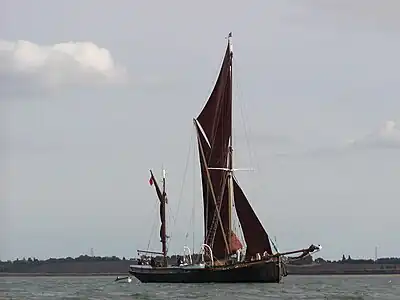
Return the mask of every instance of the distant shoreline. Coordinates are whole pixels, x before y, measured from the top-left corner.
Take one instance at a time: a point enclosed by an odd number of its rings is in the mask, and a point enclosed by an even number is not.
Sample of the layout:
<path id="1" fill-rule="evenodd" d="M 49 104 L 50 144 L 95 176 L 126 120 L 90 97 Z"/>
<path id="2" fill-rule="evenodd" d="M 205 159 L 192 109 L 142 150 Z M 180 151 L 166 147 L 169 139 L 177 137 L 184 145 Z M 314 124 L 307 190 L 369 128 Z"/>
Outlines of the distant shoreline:
<path id="1" fill-rule="evenodd" d="M 97 277 L 118 276 L 127 276 L 127 272 L 125 273 L 6 273 L 0 272 L 0 277 L 86 277 L 90 276 Z"/>
<path id="2" fill-rule="evenodd" d="M 60 277 L 97 276 L 128 276 L 129 266 L 136 263 L 136 259 L 121 259 L 115 256 L 109 257 L 80 256 L 76 258 L 52 258 L 45 260 L 40 260 L 33 258 L 11 261 L 0 261 L 0 277 L 47 277 L 56 276 Z M 325 261 L 319 257 L 314 262 L 310 256 L 303 260 L 296 260 L 295 262 L 287 264 L 287 270 L 289 275 L 301 275 L 316 276 L 323 275 L 327 276 L 342 275 L 357 275 L 361 276 L 376 275 L 400 275 L 400 258 L 382 258 L 375 261 L 371 260 L 356 260 L 343 257 L 341 261 Z M 175 256 L 168 257 L 169 263 L 173 263 L 177 260 Z"/>
<path id="3" fill-rule="evenodd" d="M 373 270 L 369 271 L 364 271 L 360 272 L 356 271 L 345 272 L 347 271 L 342 272 L 338 271 L 339 272 L 331 271 L 323 272 L 325 271 L 317 272 L 292 272 L 288 273 L 289 277 L 290 275 L 303 276 L 328 276 L 343 275 L 356 276 L 381 275 L 400 275 L 400 270 L 387 271 L 381 272 Z"/>
<path id="4" fill-rule="evenodd" d="M 303 270 L 291 271 L 288 274 L 288 276 L 341 276 L 345 275 L 354 276 L 382 275 L 400 275 L 400 269 L 390 270 L 356 270 L 348 271 L 350 270 L 336 271 L 332 270 L 332 271 L 323 270 L 319 271 L 313 270 Z M 95 277 L 120 276 L 127 276 L 128 272 L 108 273 L 87 273 L 83 272 L 79 273 L 22 273 L 10 273 L 0 272 L 0 277 L 87 277 L 91 276 Z"/>
<path id="5" fill-rule="evenodd" d="M 21 277 L 108 277 L 127 276 L 127 273 L 0 273 L 0 278 Z M 376 276 L 400 275 L 400 272 L 388 272 L 384 273 L 374 272 L 366 272 L 362 273 L 352 272 L 329 272 L 313 273 L 289 273 L 288 276 L 345 276 L 343 275 L 350 276 L 369 276 L 373 275 Z"/>

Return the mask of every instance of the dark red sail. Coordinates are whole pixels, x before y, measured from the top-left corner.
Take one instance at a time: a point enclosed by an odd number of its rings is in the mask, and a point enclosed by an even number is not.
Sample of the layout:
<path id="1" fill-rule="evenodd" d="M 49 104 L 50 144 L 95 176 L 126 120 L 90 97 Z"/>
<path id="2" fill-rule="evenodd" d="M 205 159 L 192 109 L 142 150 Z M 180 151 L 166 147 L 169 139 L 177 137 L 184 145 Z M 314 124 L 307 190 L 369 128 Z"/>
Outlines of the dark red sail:
<path id="1" fill-rule="evenodd" d="M 232 158 L 230 152 L 232 133 L 232 53 L 228 42 L 223 62 L 213 90 L 207 102 L 195 122 L 198 136 L 203 193 L 205 243 L 212 247 L 214 256 L 219 260 L 237 251 L 240 242 L 236 235 L 232 235 L 230 224 L 231 213 L 229 197 L 229 171 L 232 167 Z M 253 256 L 257 253 L 261 254 L 266 251 L 271 254 L 271 246 L 268 236 L 240 187 L 235 180 L 232 180 L 235 205 L 247 245 L 247 256 Z"/>
<path id="2" fill-rule="evenodd" d="M 224 237 L 228 238 L 230 230 L 229 225 L 228 186 L 226 182 L 226 172 L 219 170 L 210 170 L 209 172 L 214 192 L 217 202 L 220 207 L 220 214 L 223 226 L 223 230 L 216 220 L 216 208 L 207 176 L 205 167 L 220 168 L 227 168 L 228 147 L 232 132 L 232 80 L 231 76 L 232 54 L 228 44 L 219 75 L 213 90 L 205 106 L 197 118 L 199 139 L 199 152 L 201 147 L 205 157 L 205 161 L 201 161 L 201 167 L 203 191 L 204 214 L 205 234 L 205 243 L 212 244 L 213 253 L 216 258 L 224 258 L 230 251 L 227 247 Z"/>
<path id="3" fill-rule="evenodd" d="M 235 206 L 237 214 L 244 236 L 247 246 L 246 257 L 254 257 L 258 252 L 261 256 L 265 251 L 269 254 L 272 254 L 272 251 L 270 242 L 269 237 L 260 221 L 251 206 L 244 193 L 237 182 L 235 177 L 234 180 L 234 184 Z"/>

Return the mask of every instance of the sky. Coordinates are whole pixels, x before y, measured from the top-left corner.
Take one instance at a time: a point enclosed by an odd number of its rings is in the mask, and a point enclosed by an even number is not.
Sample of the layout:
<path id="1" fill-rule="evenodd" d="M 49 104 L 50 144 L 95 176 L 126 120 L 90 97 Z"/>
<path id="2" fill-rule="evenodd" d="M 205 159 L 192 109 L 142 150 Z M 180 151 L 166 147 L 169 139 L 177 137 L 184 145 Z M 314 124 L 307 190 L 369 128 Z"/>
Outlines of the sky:
<path id="1" fill-rule="evenodd" d="M 163 167 L 167 172 L 169 252 L 182 252 L 184 244 L 200 246 L 202 237 L 202 206 L 198 157 L 192 118 L 197 116 L 211 92 L 225 51 L 227 33 L 233 32 L 234 128 L 235 165 L 240 168 L 255 168 L 255 172 L 236 172 L 239 182 L 270 236 L 275 237 L 280 250 L 293 250 L 320 243 L 323 247 L 318 256 L 339 260 L 343 254 L 363 258 L 373 258 L 377 246 L 379 257 L 400 256 L 399 220 L 400 202 L 400 77 L 399 2 L 395 0 L 311 1 L 280 0 L 241 2 L 204 0 L 199 3 L 180 0 L 162 1 L 53 1 L 3 0 L 0 18 L 0 259 L 64 257 L 85 254 L 108 255 L 135 257 L 137 248 L 159 250 L 157 198 L 148 181 L 150 168 L 159 176 Z"/>

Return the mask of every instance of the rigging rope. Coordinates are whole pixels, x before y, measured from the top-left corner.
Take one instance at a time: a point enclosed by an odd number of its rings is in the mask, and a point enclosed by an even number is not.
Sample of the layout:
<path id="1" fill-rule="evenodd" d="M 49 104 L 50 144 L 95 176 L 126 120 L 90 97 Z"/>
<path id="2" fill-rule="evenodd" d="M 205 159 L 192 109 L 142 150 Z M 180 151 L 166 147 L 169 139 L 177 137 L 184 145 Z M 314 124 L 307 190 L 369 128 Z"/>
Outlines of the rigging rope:
<path id="1" fill-rule="evenodd" d="M 151 242 L 153 237 L 154 231 L 157 226 L 156 227 L 156 222 L 158 219 L 158 217 L 155 217 L 154 219 L 149 238 L 147 248 L 146 250 L 149 250 Z M 152 215 L 155 215 L 156 209 L 157 209 L 158 199 L 157 201 L 154 205 Z"/>
<path id="2" fill-rule="evenodd" d="M 192 189 L 193 193 L 192 198 L 193 202 L 192 207 L 192 246 L 192 252 L 194 252 L 195 246 L 195 230 L 196 218 L 195 220 L 196 214 L 195 215 L 196 209 L 196 200 L 195 181 L 195 177 L 196 171 L 194 167 L 195 165 L 195 151 L 192 151 L 192 164 L 193 168 L 192 181 Z M 192 145 L 193 140 L 192 138 L 191 143 Z"/>
<path id="3" fill-rule="evenodd" d="M 247 128 L 246 123 L 246 119 L 244 111 L 244 106 L 246 102 L 247 101 L 236 101 L 239 105 L 240 116 L 241 118 L 244 132 L 244 136 L 248 152 L 249 163 L 252 165 L 254 164 L 254 159 L 256 159 L 257 170 L 259 167 L 257 159 L 252 156 L 257 156 L 253 153 L 251 145 L 249 138 L 250 128 Z M 244 98 L 242 92 L 242 91 L 239 86 L 239 81 L 241 80 L 235 80 L 235 84 L 238 96 L 235 98 Z M 235 68 L 237 68 L 237 63 L 235 58 Z M 236 74 L 241 74 L 237 70 Z"/>
<path id="4" fill-rule="evenodd" d="M 239 85 L 240 80 L 234 80 L 234 85 L 236 89 L 236 93 L 232 93 L 235 95 L 236 100 L 235 102 L 239 104 L 239 110 L 241 114 L 242 123 L 244 130 L 244 132 L 246 143 L 248 150 L 249 161 L 250 165 L 253 165 L 251 154 L 251 149 L 247 133 L 247 130 L 244 117 L 242 105 L 243 105 L 244 101 L 239 101 L 239 99 L 243 99 L 243 96 L 242 91 Z M 244 236 L 244 234 L 240 223 L 238 219 L 237 223 L 240 230 L 240 237 L 243 242 L 243 244 L 247 246 Z M 236 59 L 233 55 L 233 60 L 235 65 L 235 69 L 237 69 L 238 64 Z M 234 148 L 236 148 L 237 144 L 238 144 L 235 138 L 234 141 Z M 236 76 L 241 73 L 239 71 L 235 71 Z M 234 126 L 234 124 L 231 125 Z"/>
<path id="5" fill-rule="evenodd" d="M 256 166 L 255 170 L 256 174 L 260 175 L 262 169 L 258 158 L 257 152 L 253 150 L 252 143 L 250 142 L 249 135 L 251 135 L 251 128 L 247 126 L 246 125 L 246 116 L 245 112 L 246 108 L 246 101 L 236 101 L 238 104 L 243 127 L 244 131 L 244 136 L 246 144 L 246 146 L 248 150 L 248 158 L 251 165 L 255 165 Z M 238 82 L 240 82 L 240 80 L 235 80 L 235 85 L 237 90 L 237 94 L 242 98 L 242 92 L 239 86 Z M 238 63 L 237 62 L 234 55 L 235 68 L 237 68 Z M 241 74 L 237 70 L 236 74 Z"/>
<path id="6" fill-rule="evenodd" d="M 172 232 L 174 231 L 177 219 L 178 213 L 179 215 L 180 206 L 183 196 L 183 191 L 185 184 L 186 176 L 188 168 L 189 162 L 190 154 L 192 151 L 193 135 L 194 137 L 193 131 L 191 131 L 191 135 L 189 148 L 186 160 L 184 171 L 181 188 L 178 200 L 178 204 L 176 212 L 173 216 L 172 214 L 173 223 L 170 230 L 170 234 L 169 238 L 167 242 L 167 248 L 169 248 L 169 245 L 172 238 Z"/>

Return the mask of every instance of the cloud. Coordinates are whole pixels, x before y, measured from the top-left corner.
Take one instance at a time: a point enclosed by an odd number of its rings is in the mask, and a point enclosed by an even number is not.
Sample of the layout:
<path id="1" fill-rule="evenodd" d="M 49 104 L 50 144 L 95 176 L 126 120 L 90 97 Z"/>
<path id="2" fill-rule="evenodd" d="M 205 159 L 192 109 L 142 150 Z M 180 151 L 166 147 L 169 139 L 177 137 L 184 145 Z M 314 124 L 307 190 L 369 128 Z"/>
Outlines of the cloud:
<path id="1" fill-rule="evenodd" d="M 362 137 L 355 139 L 351 139 L 341 143 L 337 144 L 328 145 L 321 147 L 300 149 L 291 151 L 275 152 L 272 156 L 286 158 L 308 158 L 312 159 L 317 158 L 323 158 L 336 157 L 339 155 L 347 155 L 355 152 L 354 151 L 386 149 L 400 149 L 400 128 L 395 121 L 390 120 L 383 123 L 383 125 L 378 129 Z"/>
<path id="2" fill-rule="evenodd" d="M 353 147 L 364 148 L 400 148 L 400 129 L 396 122 L 389 120 L 384 123 L 379 130 L 375 131 L 359 139 L 351 140 L 349 141 L 349 145 Z"/>
<path id="3" fill-rule="evenodd" d="M 314 156 L 332 155 L 345 154 L 351 151 L 359 150 L 378 149 L 396 149 L 400 148 L 400 129 L 396 122 L 391 120 L 387 120 L 389 121 L 384 122 L 380 128 L 362 137 L 355 139 L 350 139 L 339 145 L 311 150 L 307 151 L 309 155 Z"/>
<path id="4" fill-rule="evenodd" d="M 50 45 L 40 45 L 27 41 L 22 40 L 16 41 L 10 41 L 0 40 L 0 91 L 5 92 L 11 92 L 38 87 L 43 88 L 52 88 L 64 86 L 81 86 L 97 84 L 114 84 L 124 82 L 126 78 L 126 73 L 124 69 L 116 64 L 113 58 L 108 50 L 100 47 L 91 42 L 69 42 Z"/>

